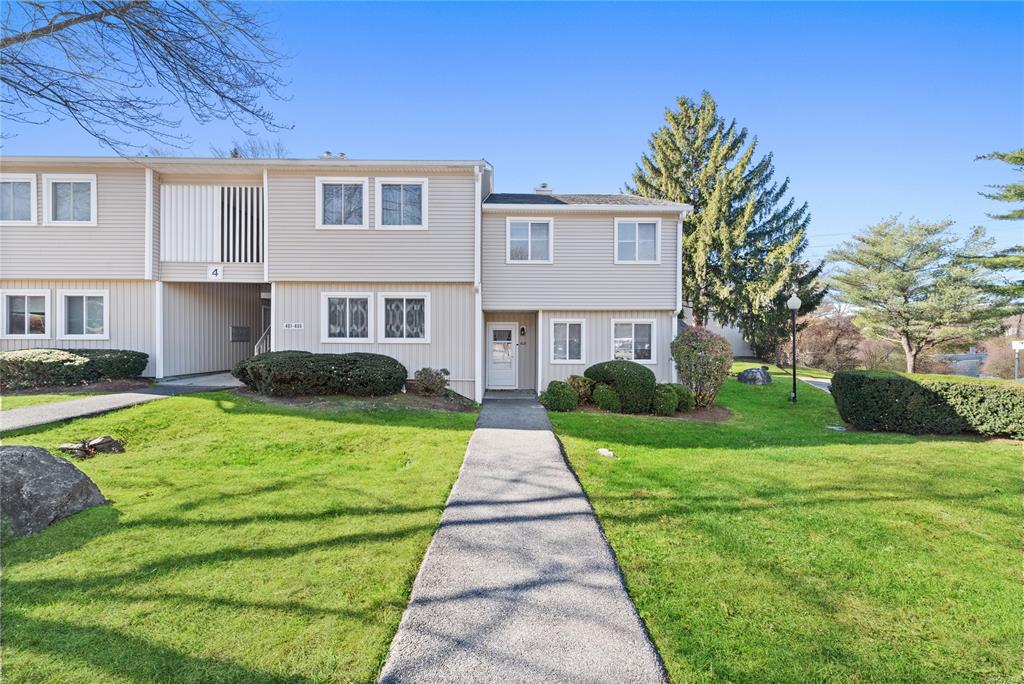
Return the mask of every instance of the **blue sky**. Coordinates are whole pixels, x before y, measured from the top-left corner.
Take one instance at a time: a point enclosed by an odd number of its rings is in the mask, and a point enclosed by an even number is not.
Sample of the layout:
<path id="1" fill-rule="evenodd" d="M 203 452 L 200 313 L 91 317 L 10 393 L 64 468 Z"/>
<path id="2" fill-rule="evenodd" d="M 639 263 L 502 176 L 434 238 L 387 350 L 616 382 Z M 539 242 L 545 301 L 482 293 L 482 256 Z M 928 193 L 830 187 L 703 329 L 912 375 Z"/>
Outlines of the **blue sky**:
<path id="1" fill-rule="evenodd" d="M 976 154 L 1024 146 L 1024 3 L 797 4 L 346 4 L 342 3 L 260 3 L 290 60 L 285 64 L 288 100 L 274 105 L 280 119 L 295 128 L 265 137 L 280 139 L 295 157 L 315 156 L 327 148 L 357 158 L 486 158 L 495 165 L 498 191 L 528 191 L 542 180 L 563 192 L 615 192 L 626 181 L 650 134 L 678 94 L 696 98 L 706 88 L 718 100 L 721 111 L 758 135 L 762 152 L 773 151 L 778 174 L 791 177 L 793 194 L 812 208 L 811 256 L 820 256 L 851 233 L 895 213 L 927 220 L 954 219 L 960 228 L 986 224 L 1002 246 L 1024 241 L 1022 225 L 988 220 L 984 214 L 1001 208 L 977 195 L 984 185 L 1013 178 L 1001 163 L 974 161 Z M 69 123 L 34 128 L 5 125 L 7 154 L 104 154 L 97 144 Z M 222 122 L 201 126 L 185 119 L 194 154 L 207 155 L 211 144 L 225 147 L 240 134 Z"/>

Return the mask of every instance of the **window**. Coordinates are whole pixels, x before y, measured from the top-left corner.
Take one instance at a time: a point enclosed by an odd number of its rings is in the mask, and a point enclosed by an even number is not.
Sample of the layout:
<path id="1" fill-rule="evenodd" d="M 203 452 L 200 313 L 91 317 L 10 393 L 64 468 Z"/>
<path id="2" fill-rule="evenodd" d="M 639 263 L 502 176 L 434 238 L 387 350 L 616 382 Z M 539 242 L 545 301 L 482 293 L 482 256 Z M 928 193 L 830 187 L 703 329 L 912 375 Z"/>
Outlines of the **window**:
<path id="1" fill-rule="evenodd" d="M 67 224 L 96 225 L 96 175 L 78 174 L 76 175 L 43 175 L 45 219 L 46 224 Z"/>
<path id="2" fill-rule="evenodd" d="M 341 293 L 323 293 L 321 304 L 321 343 L 345 343 L 370 342 L 372 326 L 371 313 L 372 293 L 352 293 L 345 292 Z"/>
<path id="3" fill-rule="evenodd" d="M 552 263 L 553 242 L 552 219 L 548 218 L 511 218 L 507 219 L 506 232 L 506 263 L 521 263 L 529 262 L 538 263 Z"/>
<path id="4" fill-rule="evenodd" d="M 655 335 L 655 322 L 651 320 L 612 320 L 612 359 L 624 359 L 646 364 L 654 364 L 656 360 L 654 345 Z"/>
<path id="5" fill-rule="evenodd" d="M 376 183 L 376 226 L 381 229 L 427 230 L 427 198 L 428 186 L 426 178 L 377 178 Z"/>
<path id="6" fill-rule="evenodd" d="M 0 174 L 0 223 L 15 224 L 33 224 L 37 223 L 36 210 L 36 174 Z"/>
<path id="7" fill-rule="evenodd" d="M 585 363 L 585 324 L 583 320 L 551 319 L 551 363 L 555 364 L 578 363 Z"/>
<path id="8" fill-rule="evenodd" d="M 367 193 L 367 178 L 358 178 L 317 177 L 316 181 L 317 213 L 317 229 L 368 229 L 365 210 L 365 200 Z"/>
<path id="9" fill-rule="evenodd" d="M 4 337 L 19 339 L 28 338 L 49 338 L 50 294 L 49 290 L 35 290 L 13 291 L 3 291 L 1 300 L 3 307 L 3 331 Z"/>
<path id="10" fill-rule="evenodd" d="M 430 342 L 430 299 L 427 293 L 381 293 L 380 298 L 380 328 L 378 342 Z"/>
<path id="11" fill-rule="evenodd" d="M 59 339 L 108 339 L 108 290 L 59 290 L 58 295 L 58 314 L 61 325 Z"/>
<path id="12" fill-rule="evenodd" d="M 660 220 L 628 219 L 615 219 L 615 232 L 616 238 L 614 263 L 631 263 L 654 264 L 660 263 Z"/>

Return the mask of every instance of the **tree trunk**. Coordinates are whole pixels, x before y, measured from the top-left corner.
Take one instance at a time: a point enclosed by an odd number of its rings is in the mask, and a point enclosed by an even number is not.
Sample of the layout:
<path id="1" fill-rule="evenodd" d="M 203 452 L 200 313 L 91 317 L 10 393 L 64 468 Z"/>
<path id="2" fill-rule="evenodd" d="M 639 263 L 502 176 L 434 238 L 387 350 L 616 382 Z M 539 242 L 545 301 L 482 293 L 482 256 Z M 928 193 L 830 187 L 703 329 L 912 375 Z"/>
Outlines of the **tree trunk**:
<path id="1" fill-rule="evenodd" d="M 909 339 L 906 335 L 901 335 L 901 342 L 906 358 L 906 373 L 915 373 L 918 352 L 912 348 Z"/>

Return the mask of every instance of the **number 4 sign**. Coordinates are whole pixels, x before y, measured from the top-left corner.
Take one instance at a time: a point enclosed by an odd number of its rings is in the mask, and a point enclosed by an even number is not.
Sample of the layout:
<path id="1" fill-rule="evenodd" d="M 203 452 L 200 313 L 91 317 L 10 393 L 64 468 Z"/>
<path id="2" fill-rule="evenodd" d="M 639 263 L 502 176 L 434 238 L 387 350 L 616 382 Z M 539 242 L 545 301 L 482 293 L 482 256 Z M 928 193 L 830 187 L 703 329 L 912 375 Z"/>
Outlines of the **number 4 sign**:
<path id="1" fill-rule="evenodd" d="M 219 280 L 223 279 L 223 267 L 220 265 L 209 265 L 207 272 L 207 280 Z"/>

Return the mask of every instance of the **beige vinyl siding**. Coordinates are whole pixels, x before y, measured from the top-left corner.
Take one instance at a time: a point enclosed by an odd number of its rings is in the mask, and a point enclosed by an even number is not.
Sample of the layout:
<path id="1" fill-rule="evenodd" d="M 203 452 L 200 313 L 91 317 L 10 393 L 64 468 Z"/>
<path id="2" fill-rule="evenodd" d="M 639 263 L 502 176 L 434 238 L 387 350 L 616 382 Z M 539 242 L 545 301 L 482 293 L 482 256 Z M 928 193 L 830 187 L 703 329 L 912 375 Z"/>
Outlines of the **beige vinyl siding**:
<path id="1" fill-rule="evenodd" d="M 678 263 L 677 250 L 677 214 L 661 214 L 661 259 L 660 264 L 614 264 L 614 218 L 631 218 L 636 214 L 545 214 L 542 209 L 534 208 L 516 215 L 553 218 L 553 264 L 506 263 L 506 214 L 483 214 L 482 237 L 482 293 L 484 309 L 541 308 L 653 308 L 676 309 Z"/>
<path id="2" fill-rule="evenodd" d="M 152 250 L 152 270 L 153 278 L 157 279 L 161 278 L 160 267 L 161 229 L 161 223 L 160 219 L 161 213 L 161 186 L 162 180 L 160 174 L 154 172 L 153 177 L 152 197 L 153 225 Z"/>
<path id="3" fill-rule="evenodd" d="M 489 342 L 486 337 L 486 327 L 488 323 L 501 322 L 516 322 L 516 330 L 515 337 L 518 341 L 517 351 L 518 375 L 518 389 L 536 389 L 537 365 L 537 341 L 536 312 L 503 312 L 484 312 L 485 327 L 484 348 L 484 369 L 485 375 L 487 368 L 487 355 L 489 351 Z M 519 336 L 519 330 L 522 326 L 526 328 L 526 336 Z"/>
<path id="4" fill-rule="evenodd" d="M 252 356 L 255 344 L 260 334 L 260 318 L 261 310 L 260 285 L 228 283 L 165 283 L 163 287 L 164 331 L 164 375 L 169 376 L 230 370 L 238 361 Z M 229 326 L 249 326 L 251 339 L 247 342 L 229 342 Z"/>
<path id="5" fill-rule="evenodd" d="M 410 377 L 422 367 L 447 368 L 451 374 L 451 389 L 471 399 L 474 395 L 474 293 L 471 283 L 392 282 L 278 282 L 274 284 L 273 318 L 275 350 L 301 350 L 324 353 L 343 353 L 359 351 L 383 354 L 396 359 L 406 367 Z M 373 293 L 373 339 L 378 340 L 379 294 L 386 292 L 422 292 L 430 294 L 430 343 L 398 343 L 386 342 L 356 343 L 321 343 L 321 296 L 322 292 L 348 292 Z M 302 323 L 302 329 L 284 329 L 285 324 Z"/>
<path id="6" fill-rule="evenodd" d="M 3 173 L 35 173 L 37 178 L 38 225 L 0 226 L 0 278 L 62 278 L 93 277 L 98 274 L 115 279 L 136 279 L 145 277 L 145 170 L 142 166 L 122 168 L 96 167 L 61 167 L 31 168 L 2 165 Z M 74 225 L 45 225 L 43 178 L 44 174 L 96 174 L 96 226 Z"/>
<path id="7" fill-rule="evenodd" d="M 154 307 L 153 282 L 144 280 L 50 280 L 6 279 L 0 281 L 0 290 L 38 289 L 50 291 L 50 320 L 48 324 L 49 337 L 41 339 L 0 339 L 0 351 L 33 348 L 125 349 L 149 353 L 149 362 L 144 373 L 150 376 L 155 374 Z M 57 319 L 60 309 L 57 299 L 60 290 L 108 290 L 108 340 L 88 340 L 58 339 L 62 323 Z"/>
<path id="8" fill-rule="evenodd" d="M 671 359 L 670 345 L 675 333 L 675 313 L 669 311 L 637 310 L 595 311 L 570 310 L 544 311 L 541 327 L 542 334 L 540 348 L 542 372 L 542 389 L 552 380 L 563 380 L 573 374 L 582 375 L 586 368 L 596 363 L 612 359 L 612 320 L 652 319 L 656 321 L 655 365 L 648 366 L 656 375 L 658 382 L 673 382 L 673 363 Z M 551 319 L 583 319 L 585 323 L 585 362 L 581 364 L 550 364 L 551 348 Z"/>
<path id="9" fill-rule="evenodd" d="M 263 283 L 263 263 L 225 263 L 227 264 L 179 262 L 161 261 L 160 266 L 160 278 L 165 281 L 204 282 L 214 283 L 207 276 L 209 266 L 216 265 L 220 267 L 223 275 L 222 279 L 215 282 L 230 282 Z"/>
<path id="10" fill-rule="evenodd" d="M 442 174 L 413 169 L 368 169 L 361 171 L 346 168 L 344 173 L 324 174 L 351 177 L 369 177 L 364 205 L 369 230 L 316 230 L 315 173 L 287 173 L 271 170 L 268 175 L 269 277 L 272 281 L 331 280 L 366 281 L 472 281 L 474 268 L 474 236 L 477 207 L 475 203 L 475 179 L 471 169 L 461 174 Z M 375 179 L 389 177 L 428 177 L 427 202 L 428 230 L 377 230 L 375 224 Z"/>

